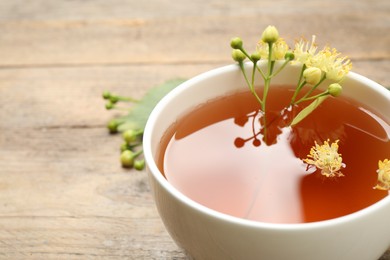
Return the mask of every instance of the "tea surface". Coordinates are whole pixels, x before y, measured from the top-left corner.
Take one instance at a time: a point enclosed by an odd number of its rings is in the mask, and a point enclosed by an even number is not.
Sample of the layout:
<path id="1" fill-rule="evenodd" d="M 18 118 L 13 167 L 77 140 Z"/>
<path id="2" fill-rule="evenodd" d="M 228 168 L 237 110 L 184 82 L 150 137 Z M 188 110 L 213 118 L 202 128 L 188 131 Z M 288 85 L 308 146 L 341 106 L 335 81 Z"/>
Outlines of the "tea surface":
<path id="1" fill-rule="evenodd" d="M 184 116 L 168 130 L 161 143 L 158 163 L 167 180 L 180 191 L 193 200 L 207 207 L 223 213 L 238 217 L 257 221 L 277 223 L 298 223 L 319 221 L 338 217 L 352 213 L 369 206 L 387 196 L 388 192 L 373 189 L 377 180 L 377 162 L 390 156 L 390 126 L 379 117 L 357 103 L 341 97 L 328 99 L 308 117 L 292 128 L 286 126 L 295 111 L 280 111 L 290 102 L 293 91 L 290 87 L 274 86 L 270 90 L 267 102 L 267 112 L 265 119 L 258 111 L 258 104 L 250 92 L 239 92 L 207 102 Z M 345 177 L 325 178 L 314 168 L 308 168 L 302 160 L 306 158 L 315 141 L 321 144 L 328 138 L 332 142 L 339 139 L 339 149 L 346 167 L 341 170 Z M 266 132 L 259 125 L 267 123 Z M 262 136 L 266 136 L 266 143 Z"/>

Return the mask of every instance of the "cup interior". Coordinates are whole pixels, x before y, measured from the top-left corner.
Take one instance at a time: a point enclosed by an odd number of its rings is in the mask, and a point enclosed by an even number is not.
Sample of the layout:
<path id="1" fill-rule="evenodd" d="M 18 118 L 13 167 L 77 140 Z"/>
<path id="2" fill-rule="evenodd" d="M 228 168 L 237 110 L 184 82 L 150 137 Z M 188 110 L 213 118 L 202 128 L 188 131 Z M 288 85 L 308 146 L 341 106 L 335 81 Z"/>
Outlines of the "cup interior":
<path id="1" fill-rule="evenodd" d="M 229 93 L 247 88 L 246 83 L 237 65 L 230 65 L 212 70 L 195 77 L 181 84 L 161 100 L 150 116 L 145 129 L 144 138 L 144 152 L 146 161 L 150 172 L 162 187 L 172 194 L 178 199 L 196 209 L 211 215 L 230 219 L 234 218 L 207 208 L 195 202 L 178 191 L 165 179 L 159 170 L 156 163 L 160 142 L 167 129 L 181 116 L 200 104 Z M 343 95 L 356 100 L 370 108 L 388 122 L 390 121 L 390 92 L 380 85 L 358 74 L 350 72 L 346 78 L 342 83 L 343 87 Z M 301 68 L 297 66 L 288 66 L 273 80 L 272 84 L 282 85 L 297 82 Z M 384 199 L 378 204 L 390 204 L 389 196 Z M 365 214 L 372 207 L 369 208 L 353 214 Z M 246 70 L 250 73 L 252 66 L 246 63 Z M 234 219 L 244 224 L 244 222 L 251 221 L 242 219 Z M 355 217 L 351 214 L 343 217 Z M 325 221 L 337 221 L 337 219 L 331 219 Z M 372 205 L 374 208 L 379 205 Z M 326 81 L 323 85 L 327 86 Z M 313 223 L 306 223 L 305 225 Z"/>

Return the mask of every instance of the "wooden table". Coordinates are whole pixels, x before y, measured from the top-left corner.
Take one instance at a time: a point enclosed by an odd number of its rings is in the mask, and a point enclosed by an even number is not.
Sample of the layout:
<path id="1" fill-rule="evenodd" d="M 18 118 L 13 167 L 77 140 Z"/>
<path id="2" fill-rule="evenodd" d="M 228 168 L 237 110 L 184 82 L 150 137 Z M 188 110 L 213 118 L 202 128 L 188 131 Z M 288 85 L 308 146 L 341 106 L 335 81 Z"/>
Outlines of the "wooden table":
<path id="1" fill-rule="evenodd" d="M 116 113 L 106 112 L 101 94 L 105 89 L 139 98 L 149 89 L 169 79 L 180 77 L 188 78 L 215 67 L 231 63 L 229 41 L 233 36 L 241 36 L 252 49 L 266 25 L 274 24 L 290 44 L 297 36 L 316 34 L 320 45 L 330 43 L 353 60 L 354 70 L 386 86 L 390 86 L 390 2 L 386 0 L 349 0 L 307 1 L 241 0 L 184 0 L 180 1 L 164 0 L 139 1 L 135 0 L 58 1 L 44 0 L 1 0 L 0 5 L 0 259 L 186 259 L 185 255 L 168 236 L 155 208 L 147 181 L 146 172 L 122 169 L 118 160 L 121 137 L 109 134 L 105 126 L 107 122 Z M 390 250 L 381 259 L 390 259 Z"/>

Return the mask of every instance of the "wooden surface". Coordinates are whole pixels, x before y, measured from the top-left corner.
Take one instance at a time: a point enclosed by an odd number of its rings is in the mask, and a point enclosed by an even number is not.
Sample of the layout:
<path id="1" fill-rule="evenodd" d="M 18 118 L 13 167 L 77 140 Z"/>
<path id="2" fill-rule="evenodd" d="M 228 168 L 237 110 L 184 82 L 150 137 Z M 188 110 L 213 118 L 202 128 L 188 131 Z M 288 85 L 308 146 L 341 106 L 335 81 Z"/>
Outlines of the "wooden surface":
<path id="1" fill-rule="evenodd" d="M 325 1 L 225 0 L 153 0 L 149 1 L 125 0 L 68 1 L 34 0 L 1 0 L 0 5 L 0 259 L 187 259 L 182 250 L 178 248 L 167 234 L 155 208 L 145 173 L 122 169 L 118 163 L 120 137 L 109 135 L 104 125 L 114 114 L 105 111 L 101 93 L 105 90 L 140 97 L 151 87 L 177 77 L 190 77 L 218 66 L 231 63 L 229 41 L 233 36 L 242 36 L 249 48 L 254 47 L 264 27 L 273 23 L 290 44 L 297 36 L 316 34 L 320 44 L 330 43 L 353 60 L 354 70 L 386 86 L 390 86 L 390 2 L 386 0 L 329 0 Z M 381 259 L 390 259 L 390 250 Z"/>

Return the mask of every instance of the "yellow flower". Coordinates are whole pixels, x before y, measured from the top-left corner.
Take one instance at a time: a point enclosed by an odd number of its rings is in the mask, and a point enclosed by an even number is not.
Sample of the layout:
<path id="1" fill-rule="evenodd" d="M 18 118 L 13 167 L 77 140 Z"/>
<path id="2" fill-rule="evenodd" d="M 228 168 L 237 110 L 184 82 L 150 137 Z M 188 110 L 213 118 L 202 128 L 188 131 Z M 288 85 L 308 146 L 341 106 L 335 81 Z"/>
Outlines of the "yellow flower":
<path id="1" fill-rule="evenodd" d="M 302 39 L 295 43 L 295 47 L 293 52 L 295 57 L 295 61 L 305 64 L 314 56 L 317 50 L 317 46 L 315 42 L 315 35 L 313 35 L 312 38 L 310 45 L 309 44 L 306 40 Z"/>
<path id="2" fill-rule="evenodd" d="M 378 164 L 378 168 L 377 173 L 378 171 L 378 183 L 374 188 L 374 189 L 385 190 L 390 190 L 390 160 L 388 159 L 382 160 L 384 161 L 379 160 Z"/>
<path id="3" fill-rule="evenodd" d="M 339 177 L 344 176 L 340 171 L 342 167 L 346 167 L 342 162 L 341 154 L 338 153 L 338 140 L 329 145 L 329 139 L 322 145 L 318 145 L 316 141 L 314 146 L 312 147 L 309 154 L 307 159 L 303 159 L 307 164 L 315 166 L 317 169 L 321 169 L 321 174 L 327 177 L 335 177 L 335 176 Z"/>
<path id="4" fill-rule="evenodd" d="M 339 81 L 343 79 L 350 70 L 352 68 L 352 64 L 350 60 L 345 57 L 340 57 L 340 54 L 335 48 L 331 49 L 329 47 L 325 47 L 325 48 L 312 57 L 308 60 L 306 65 L 310 67 L 316 67 L 320 69 L 326 73 L 326 78 L 332 80 L 339 82 Z"/>
<path id="5" fill-rule="evenodd" d="M 287 44 L 282 38 L 279 38 L 273 43 L 272 48 L 272 53 L 271 60 L 283 60 L 285 57 L 285 55 L 289 49 L 288 45 Z M 262 59 L 268 59 L 269 51 L 269 47 L 268 43 L 261 40 L 258 44 L 257 47 L 257 51 L 260 55 Z"/>

